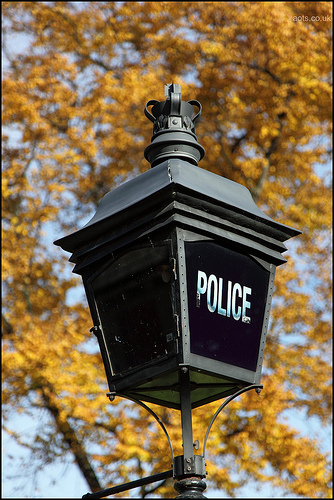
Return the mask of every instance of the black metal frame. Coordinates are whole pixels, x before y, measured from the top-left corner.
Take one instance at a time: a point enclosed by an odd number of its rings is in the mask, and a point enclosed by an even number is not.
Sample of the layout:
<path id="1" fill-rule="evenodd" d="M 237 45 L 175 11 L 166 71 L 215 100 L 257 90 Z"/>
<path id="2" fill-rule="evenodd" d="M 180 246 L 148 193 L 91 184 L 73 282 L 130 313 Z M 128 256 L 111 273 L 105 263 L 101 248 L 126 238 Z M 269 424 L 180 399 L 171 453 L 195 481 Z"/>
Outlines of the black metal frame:
<path id="1" fill-rule="evenodd" d="M 229 396 L 241 388 L 260 382 L 264 348 L 269 318 L 270 305 L 273 289 L 275 266 L 250 255 L 245 249 L 244 254 L 257 261 L 263 268 L 267 269 L 270 275 L 268 294 L 266 302 L 257 367 L 252 371 L 194 354 L 190 351 L 190 338 L 188 306 L 185 246 L 186 242 L 214 242 L 225 248 L 236 245 L 223 238 L 214 240 L 204 235 L 201 228 L 190 228 L 189 221 L 185 227 L 172 227 L 150 232 L 150 237 L 146 236 L 129 245 L 109 255 L 108 260 L 101 265 L 97 264 L 91 269 L 89 277 L 84 280 L 87 297 L 89 302 L 94 323 L 99 323 L 94 304 L 94 295 L 90 284 L 92 279 L 109 265 L 113 261 L 131 250 L 145 247 L 149 241 L 158 246 L 163 244 L 169 247 L 171 270 L 172 268 L 171 293 L 172 307 L 174 314 L 174 341 L 177 345 L 174 354 L 149 362 L 117 375 L 113 375 L 106 344 L 100 326 L 96 326 L 91 329 L 98 338 L 109 385 L 110 392 L 136 401 L 143 400 L 150 403 L 162 405 L 181 410 L 181 403 L 163 403 L 154 395 L 171 389 L 180 392 L 179 375 L 180 368 L 188 367 L 191 381 L 192 388 L 209 389 L 207 397 L 199 402 L 192 402 L 192 408 Z M 147 380 L 159 380 L 151 389 L 146 386 Z M 167 381 L 164 376 L 169 373 L 173 378 L 173 382 Z M 198 385 L 194 380 L 200 376 L 200 380 Z M 214 394 L 209 393 L 214 388 Z"/>

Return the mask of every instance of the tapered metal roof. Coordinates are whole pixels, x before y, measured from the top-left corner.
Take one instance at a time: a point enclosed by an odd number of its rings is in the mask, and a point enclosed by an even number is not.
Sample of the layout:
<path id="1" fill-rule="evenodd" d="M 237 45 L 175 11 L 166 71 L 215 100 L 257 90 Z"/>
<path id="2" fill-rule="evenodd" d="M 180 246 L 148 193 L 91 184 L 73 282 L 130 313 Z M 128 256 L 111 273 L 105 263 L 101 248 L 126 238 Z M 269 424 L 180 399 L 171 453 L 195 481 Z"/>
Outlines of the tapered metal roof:
<path id="1" fill-rule="evenodd" d="M 111 230 L 120 229 L 122 224 L 128 224 L 149 211 L 152 219 L 158 217 L 159 213 L 166 211 L 171 202 L 176 203 L 182 199 L 182 204 L 188 206 L 188 210 L 193 210 L 193 216 L 198 217 L 196 210 L 202 211 L 204 216 L 217 216 L 230 221 L 231 227 L 236 224 L 246 229 L 261 233 L 282 242 L 300 233 L 300 231 L 275 221 L 266 215 L 255 203 L 248 189 L 244 186 L 179 159 L 173 159 L 163 162 L 135 178 L 125 182 L 104 196 L 91 220 L 82 228 L 72 234 L 57 240 L 55 244 L 70 252 L 74 252 L 81 247 Z M 282 252 L 286 248 L 282 246 Z"/>

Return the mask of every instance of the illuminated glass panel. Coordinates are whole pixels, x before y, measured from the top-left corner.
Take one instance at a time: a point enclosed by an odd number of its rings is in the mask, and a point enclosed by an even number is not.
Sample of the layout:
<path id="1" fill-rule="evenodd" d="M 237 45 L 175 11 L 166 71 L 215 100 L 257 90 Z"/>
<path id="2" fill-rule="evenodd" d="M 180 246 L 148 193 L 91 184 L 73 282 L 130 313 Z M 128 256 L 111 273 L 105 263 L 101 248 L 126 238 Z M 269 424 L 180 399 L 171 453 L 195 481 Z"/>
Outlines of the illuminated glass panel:
<path id="1" fill-rule="evenodd" d="M 252 258 L 229 249 L 212 242 L 185 242 L 186 255 L 187 283 L 190 333 L 191 352 L 212 359 L 250 370 L 255 371 L 256 369 L 269 281 L 269 272 Z"/>

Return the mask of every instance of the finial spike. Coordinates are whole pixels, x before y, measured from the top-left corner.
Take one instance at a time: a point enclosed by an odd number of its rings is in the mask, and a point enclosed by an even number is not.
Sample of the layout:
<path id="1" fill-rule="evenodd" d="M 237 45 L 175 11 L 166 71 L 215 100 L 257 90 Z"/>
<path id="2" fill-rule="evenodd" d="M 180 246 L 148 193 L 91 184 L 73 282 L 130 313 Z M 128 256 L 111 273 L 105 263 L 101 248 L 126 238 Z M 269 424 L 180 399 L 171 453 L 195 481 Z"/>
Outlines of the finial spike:
<path id="1" fill-rule="evenodd" d="M 172 83 L 170 84 L 166 84 L 165 87 L 165 94 L 164 94 L 167 99 L 170 99 L 171 97 L 171 93 L 176 93 L 181 94 L 181 85 Z"/>

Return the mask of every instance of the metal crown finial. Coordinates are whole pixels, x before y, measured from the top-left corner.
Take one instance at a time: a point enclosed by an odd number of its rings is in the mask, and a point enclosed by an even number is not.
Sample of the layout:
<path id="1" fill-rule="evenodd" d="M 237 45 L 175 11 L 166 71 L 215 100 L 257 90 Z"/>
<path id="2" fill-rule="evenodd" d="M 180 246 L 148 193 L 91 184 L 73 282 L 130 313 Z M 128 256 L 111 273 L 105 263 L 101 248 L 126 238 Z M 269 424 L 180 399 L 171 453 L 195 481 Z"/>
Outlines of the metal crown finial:
<path id="1" fill-rule="evenodd" d="M 145 158 L 150 162 L 152 167 L 168 159 L 175 158 L 182 159 L 196 165 L 203 158 L 205 151 L 203 147 L 197 142 L 197 138 L 195 134 L 195 122 L 201 114 L 201 104 L 195 100 L 184 102 L 181 98 L 181 85 L 172 83 L 165 85 L 165 93 L 166 101 L 149 100 L 147 103 L 144 111 L 147 118 L 154 123 L 153 134 L 150 145 L 145 149 L 144 154 Z M 199 110 L 196 115 L 193 106 L 196 106 Z M 150 113 L 148 106 L 153 106 Z"/>

